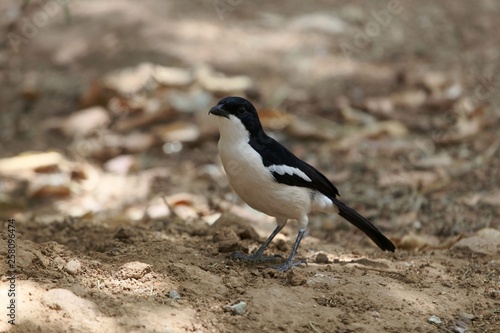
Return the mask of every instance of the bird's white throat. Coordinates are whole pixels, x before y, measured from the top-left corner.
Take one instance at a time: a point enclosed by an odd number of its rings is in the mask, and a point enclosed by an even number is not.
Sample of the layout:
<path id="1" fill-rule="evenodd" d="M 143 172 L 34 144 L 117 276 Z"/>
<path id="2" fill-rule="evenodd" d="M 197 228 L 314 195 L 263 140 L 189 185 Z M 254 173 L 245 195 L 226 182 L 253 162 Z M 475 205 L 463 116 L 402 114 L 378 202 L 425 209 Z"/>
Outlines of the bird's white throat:
<path id="1" fill-rule="evenodd" d="M 218 117 L 217 121 L 220 133 L 220 140 L 229 143 L 245 143 L 249 142 L 250 134 L 243 124 L 240 119 L 233 115 L 229 115 L 229 118 L 222 117 Z"/>

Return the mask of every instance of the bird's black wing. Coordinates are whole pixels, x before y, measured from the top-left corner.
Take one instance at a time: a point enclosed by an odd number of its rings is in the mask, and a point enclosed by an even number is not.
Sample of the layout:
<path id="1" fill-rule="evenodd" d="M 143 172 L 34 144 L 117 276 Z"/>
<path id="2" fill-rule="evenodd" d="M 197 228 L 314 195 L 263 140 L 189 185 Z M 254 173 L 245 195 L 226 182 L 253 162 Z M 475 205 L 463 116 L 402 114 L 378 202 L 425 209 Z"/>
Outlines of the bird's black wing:
<path id="1" fill-rule="evenodd" d="M 312 166 L 297 157 L 285 147 L 267 135 L 258 139 L 250 139 L 249 145 L 261 155 L 263 163 L 267 168 L 274 166 L 278 167 L 283 166 L 297 169 L 304 173 L 307 177 L 299 175 L 299 172 L 290 173 L 286 173 L 270 170 L 277 182 L 289 185 L 310 188 L 316 190 L 329 197 L 335 197 L 339 195 L 337 188 L 321 173 Z"/>
<path id="2" fill-rule="evenodd" d="M 334 197 L 339 196 L 337 188 L 322 174 L 312 166 L 301 160 L 283 146 L 273 139 L 267 136 L 258 140 L 254 139 L 250 139 L 250 145 L 261 155 L 264 165 L 270 169 L 276 169 L 277 171 L 270 170 L 277 182 L 289 185 L 309 188 L 314 189 L 329 197 L 339 210 L 339 215 L 344 218 L 362 231 L 378 245 L 382 250 L 394 252 L 395 248 L 394 244 L 388 239 L 370 222 L 356 211 Z M 287 166 L 288 168 L 278 170 L 272 166 Z M 303 174 L 302 174 L 291 168 L 299 169 Z M 288 173 L 283 171 L 291 171 Z"/>

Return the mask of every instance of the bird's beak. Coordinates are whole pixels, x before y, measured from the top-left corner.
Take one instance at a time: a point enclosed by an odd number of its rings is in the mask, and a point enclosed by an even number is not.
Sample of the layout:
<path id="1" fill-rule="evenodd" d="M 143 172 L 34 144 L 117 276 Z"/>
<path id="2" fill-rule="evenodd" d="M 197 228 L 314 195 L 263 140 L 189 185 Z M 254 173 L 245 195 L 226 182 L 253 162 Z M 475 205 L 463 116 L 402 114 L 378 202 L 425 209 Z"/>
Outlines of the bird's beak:
<path id="1" fill-rule="evenodd" d="M 209 110 L 209 114 L 214 114 L 212 115 L 220 116 L 224 117 L 229 118 L 229 112 L 223 109 L 221 105 L 219 104 L 213 107 Z"/>

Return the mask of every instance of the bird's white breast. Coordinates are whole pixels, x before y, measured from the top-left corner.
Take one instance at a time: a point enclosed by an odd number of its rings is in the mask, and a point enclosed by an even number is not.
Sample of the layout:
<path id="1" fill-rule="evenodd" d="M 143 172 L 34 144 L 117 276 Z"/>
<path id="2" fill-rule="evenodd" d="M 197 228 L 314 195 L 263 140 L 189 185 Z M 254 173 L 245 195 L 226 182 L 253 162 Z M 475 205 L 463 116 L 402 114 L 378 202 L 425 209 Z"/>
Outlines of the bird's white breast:
<path id="1" fill-rule="evenodd" d="M 248 132 L 238 119 L 232 119 L 218 118 L 218 122 L 221 136 L 218 145 L 220 157 L 230 183 L 235 192 L 251 207 L 272 216 L 299 219 L 308 214 L 311 208 L 311 190 L 306 188 L 286 185 L 276 182 L 269 169 L 264 166 L 262 158 L 249 144 L 249 136 Z"/>

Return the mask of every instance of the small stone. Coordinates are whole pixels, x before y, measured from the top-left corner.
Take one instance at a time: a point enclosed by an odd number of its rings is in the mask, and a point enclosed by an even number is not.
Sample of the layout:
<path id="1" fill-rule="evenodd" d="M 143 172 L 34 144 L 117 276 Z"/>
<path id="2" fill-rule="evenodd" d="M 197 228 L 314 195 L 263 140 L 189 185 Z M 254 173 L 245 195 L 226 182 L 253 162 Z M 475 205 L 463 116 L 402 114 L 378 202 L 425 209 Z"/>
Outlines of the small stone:
<path id="1" fill-rule="evenodd" d="M 500 298 L 500 290 L 489 290 L 489 296 L 494 299 Z"/>
<path id="2" fill-rule="evenodd" d="M 225 311 L 231 312 L 232 314 L 241 315 L 246 312 L 247 305 L 245 302 L 241 301 L 233 305 L 227 305 L 224 307 Z"/>
<path id="3" fill-rule="evenodd" d="M 62 270 L 66 266 L 66 262 L 60 257 L 58 256 L 54 258 L 54 262 L 58 269 Z"/>
<path id="4" fill-rule="evenodd" d="M 79 261 L 79 260 L 74 259 L 72 260 L 71 260 L 66 264 L 65 269 L 67 272 L 73 275 L 77 273 L 81 270 L 81 264 Z"/>
<path id="5" fill-rule="evenodd" d="M 134 262 L 130 262 L 125 264 L 120 267 L 120 270 L 118 274 L 118 277 L 123 280 L 124 279 L 132 278 L 133 279 L 139 279 L 143 277 L 143 276 L 151 271 L 151 265 L 147 264 L 136 261 Z"/>
<path id="6" fill-rule="evenodd" d="M 460 318 L 465 321 L 470 321 L 474 320 L 475 316 L 472 314 L 467 313 L 463 312 L 461 313 L 460 314 Z"/>
<path id="7" fill-rule="evenodd" d="M 175 290 L 170 290 L 169 293 L 169 298 L 170 298 L 176 301 L 180 300 L 181 298 L 180 294 Z"/>
<path id="8" fill-rule="evenodd" d="M 307 283 L 307 276 L 303 271 L 293 270 L 289 270 L 286 276 L 287 282 L 292 286 L 298 286 L 303 285 Z"/>
<path id="9" fill-rule="evenodd" d="M 428 318 L 428 322 L 436 325 L 440 325 L 442 322 L 442 320 L 438 317 L 433 315 Z"/>
<path id="10" fill-rule="evenodd" d="M 464 321 L 457 321 L 456 324 L 453 329 L 454 329 L 455 332 L 459 333 L 463 333 L 467 331 L 469 327 L 468 326 Z"/>
<path id="11" fill-rule="evenodd" d="M 115 234 L 113 237 L 113 238 L 118 239 L 122 241 L 127 240 L 136 236 L 137 236 L 135 232 L 134 231 L 130 229 L 120 228 Z"/>
<path id="12" fill-rule="evenodd" d="M 452 288 L 453 285 L 451 281 L 445 280 L 447 281 L 444 281 L 443 280 L 442 285 L 449 288 Z"/>
<path id="13" fill-rule="evenodd" d="M 323 254 L 322 252 L 317 254 L 315 259 L 315 263 L 322 264 L 328 264 L 329 262 L 328 256 L 324 253 Z"/>

